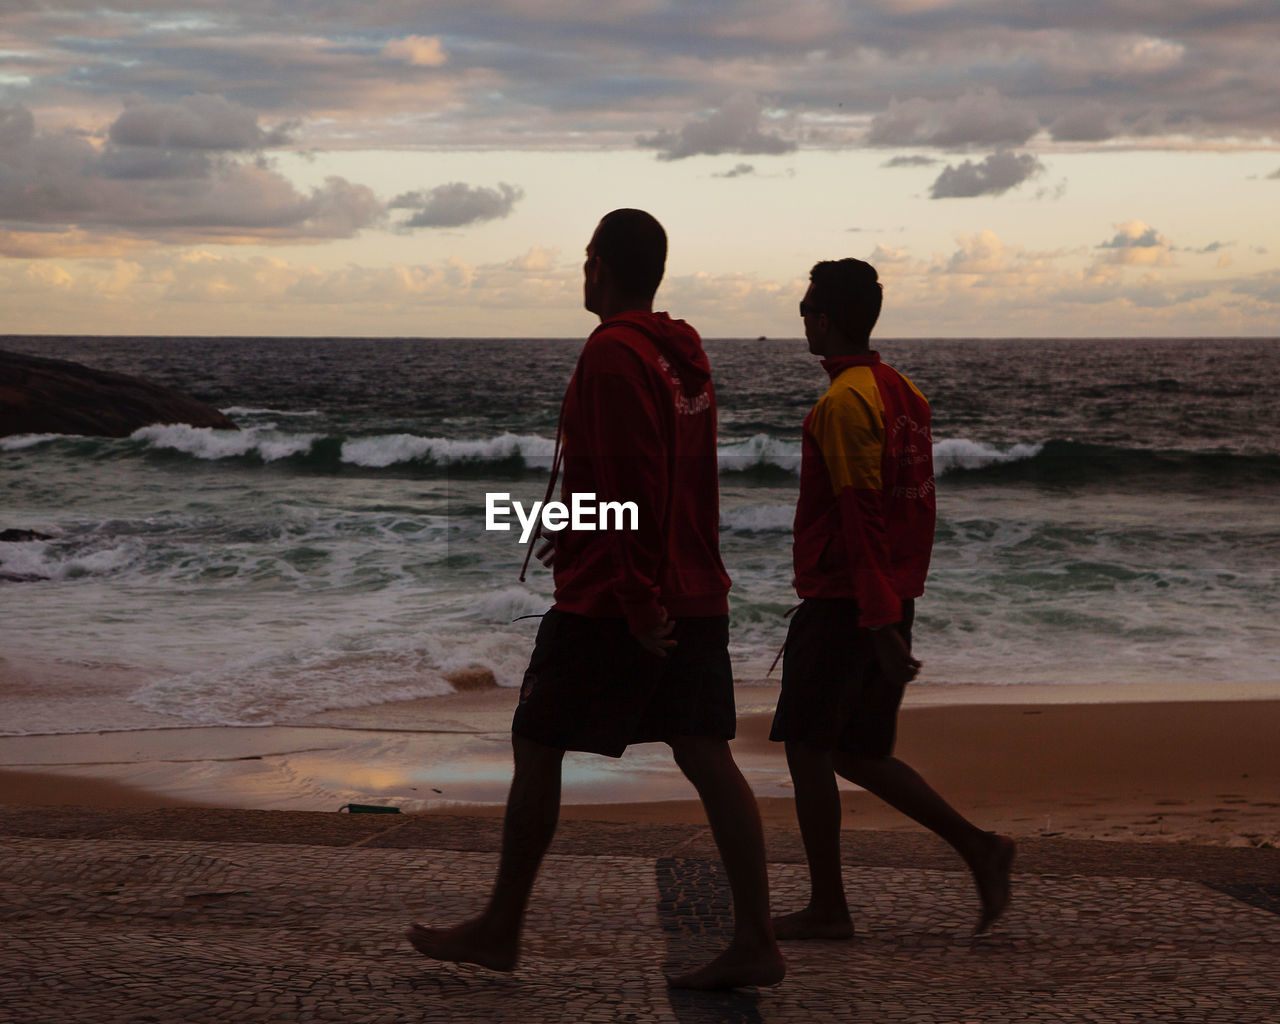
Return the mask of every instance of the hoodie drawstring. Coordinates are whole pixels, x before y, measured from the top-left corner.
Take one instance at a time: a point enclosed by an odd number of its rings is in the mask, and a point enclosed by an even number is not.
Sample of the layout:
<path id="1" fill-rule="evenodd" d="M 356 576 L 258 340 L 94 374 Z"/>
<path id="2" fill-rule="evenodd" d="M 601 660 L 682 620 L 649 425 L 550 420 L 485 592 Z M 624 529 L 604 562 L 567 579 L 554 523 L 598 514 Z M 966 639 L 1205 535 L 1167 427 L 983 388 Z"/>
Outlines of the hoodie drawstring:
<path id="1" fill-rule="evenodd" d="M 567 394 L 561 405 L 559 415 L 553 453 L 553 459 L 548 482 L 543 501 L 543 508 L 551 499 L 558 476 L 562 456 L 561 445 L 565 406 L 567 399 Z M 526 547 L 526 552 L 519 576 L 519 582 L 525 582 L 527 569 L 535 545 L 541 536 L 542 530 L 540 519 Z"/>
<path id="2" fill-rule="evenodd" d="M 786 644 L 785 639 L 766 674 L 766 679 L 770 676 L 785 652 Z M 797 604 L 784 613 L 784 620 L 788 618 L 801 607 L 801 604 Z"/>

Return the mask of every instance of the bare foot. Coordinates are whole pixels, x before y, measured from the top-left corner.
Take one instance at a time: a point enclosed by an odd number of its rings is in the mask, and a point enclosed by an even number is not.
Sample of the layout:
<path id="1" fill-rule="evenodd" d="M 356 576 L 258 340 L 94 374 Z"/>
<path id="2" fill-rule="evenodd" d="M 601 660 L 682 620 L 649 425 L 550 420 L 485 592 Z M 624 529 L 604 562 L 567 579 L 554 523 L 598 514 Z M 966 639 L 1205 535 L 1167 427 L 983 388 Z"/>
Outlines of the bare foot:
<path id="1" fill-rule="evenodd" d="M 973 934 L 981 936 L 1003 914 L 1010 900 L 1010 875 L 1016 849 L 1014 841 L 1009 837 L 988 832 L 990 840 L 988 849 L 981 859 L 970 865 L 982 905 L 980 917 Z"/>
<path id="2" fill-rule="evenodd" d="M 782 981 L 786 971 L 785 961 L 777 947 L 750 950 L 732 944 L 728 949 L 710 963 L 696 970 L 677 976 L 667 975 L 668 985 L 673 988 L 699 990 L 721 990 L 749 986 L 772 986 Z"/>
<path id="3" fill-rule="evenodd" d="M 837 914 L 821 913 L 810 906 L 799 911 L 775 917 L 772 922 L 775 935 L 778 940 L 847 940 L 854 938 L 854 926 L 847 910 Z"/>
<path id="4" fill-rule="evenodd" d="M 513 971 L 517 960 L 517 941 L 505 940 L 487 933 L 479 921 L 469 921 L 449 929 L 432 929 L 413 923 L 404 935 L 418 952 L 432 959 L 450 962 L 474 964 L 497 971 L 508 972 Z"/>

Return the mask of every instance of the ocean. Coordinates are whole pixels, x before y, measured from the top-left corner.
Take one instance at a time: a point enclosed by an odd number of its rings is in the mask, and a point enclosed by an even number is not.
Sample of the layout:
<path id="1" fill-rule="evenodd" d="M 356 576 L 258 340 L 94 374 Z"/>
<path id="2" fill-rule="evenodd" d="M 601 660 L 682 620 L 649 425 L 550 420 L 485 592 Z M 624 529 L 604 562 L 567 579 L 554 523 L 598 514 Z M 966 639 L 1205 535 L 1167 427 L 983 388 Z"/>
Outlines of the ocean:
<path id="1" fill-rule="evenodd" d="M 50 539 L 0 543 L 0 656 L 14 664 L 52 667 L 39 684 L 0 691 L 0 734 L 69 733 L 187 725 L 287 725 L 323 709 L 388 707 L 386 728 L 394 728 L 394 701 L 452 693 L 458 673 L 487 668 L 502 687 L 518 686 L 541 614 L 550 604 L 551 574 L 536 566 L 521 585 L 518 533 L 485 530 L 485 494 L 504 491 L 527 505 L 544 494 L 560 398 L 582 340 L 9 337 L 0 347 L 138 375 L 179 388 L 226 411 L 244 429 L 231 433 L 177 426 L 149 426 L 126 439 L 32 436 L 0 438 L 0 529 L 36 530 Z M 940 521 L 927 592 L 917 605 L 917 650 L 929 685 L 1037 683 L 1280 684 L 1280 343 L 1275 339 L 919 340 L 878 341 L 883 357 L 914 380 L 932 402 Z M 791 591 L 790 527 L 797 490 L 801 421 L 827 381 L 801 340 L 708 340 L 719 395 L 722 552 L 731 576 L 732 653 L 739 678 L 762 679 L 784 638 Z"/>

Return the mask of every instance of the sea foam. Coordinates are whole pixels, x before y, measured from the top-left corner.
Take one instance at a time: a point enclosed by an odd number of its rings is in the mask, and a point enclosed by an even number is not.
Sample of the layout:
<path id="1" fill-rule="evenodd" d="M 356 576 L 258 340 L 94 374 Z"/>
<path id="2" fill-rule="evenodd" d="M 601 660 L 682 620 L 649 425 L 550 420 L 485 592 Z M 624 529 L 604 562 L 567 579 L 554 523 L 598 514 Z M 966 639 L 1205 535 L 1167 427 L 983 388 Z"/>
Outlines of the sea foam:
<path id="1" fill-rule="evenodd" d="M 933 446 L 933 454 L 935 475 L 940 476 L 957 469 L 975 469 L 994 464 L 1020 461 L 1035 458 L 1042 450 L 1044 445 L 1020 443 L 1002 447 L 959 438 L 938 440 Z"/>
<path id="2" fill-rule="evenodd" d="M 320 434 L 282 434 L 266 428 L 253 428 L 241 430 L 219 430 L 182 424 L 144 426 L 130 436 L 130 440 L 143 442 L 156 449 L 171 449 L 200 459 L 213 460 L 256 455 L 266 462 L 271 462 L 308 452 Z"/>
<path id="3" fill-rule="evenodd" d="M 0 564 L 6 574 L 33 580 L 72 580 L 90 576 L 103 576 L 121 572 L 136 566 L 142 561 L 143 547 L 133 538 L 110 538 L 89 544 L 38 540 L 10 543 L 0 542 Z"/>
<path id="4" fill-rule="evenodd" d="M 722 444 L 718 448 L 718 459 L 720 471 L 746 471 L 756 468 L 771 467 L 798 474 L 801 457 L 801 444 L 797 441 L 783 440 L 761 433 L 744 440 Z"/>
<path id="5" fill-rule="evenodd" d="M 753 505 L 721 510 L 721 525 L 723 530 L 741 533 L 790 532 L 793 526 L 795 511 L 793 503 L 784 505 Z"/>
<path id="6" fill-rule="evenodd" d="M 0 438 L 0 451 L 17 451 L 33 447 L 41 444 L 60 439 L 67 435 L 47 434 L 21 434 Z"/>
<path id="7" fill-rule="evenodd" d="M 385 435 L 349 440 L 342 445 L 342 461 L 369 468 L 385 468 L 396 464 L 426 460 L 439 464 L 494 461 L 519 457 L 528 467 L 550 470 L 555 441 L 535 435 L 519 435 L 505 433 L 492 438 L 464 440 L 406 434 Z"/>

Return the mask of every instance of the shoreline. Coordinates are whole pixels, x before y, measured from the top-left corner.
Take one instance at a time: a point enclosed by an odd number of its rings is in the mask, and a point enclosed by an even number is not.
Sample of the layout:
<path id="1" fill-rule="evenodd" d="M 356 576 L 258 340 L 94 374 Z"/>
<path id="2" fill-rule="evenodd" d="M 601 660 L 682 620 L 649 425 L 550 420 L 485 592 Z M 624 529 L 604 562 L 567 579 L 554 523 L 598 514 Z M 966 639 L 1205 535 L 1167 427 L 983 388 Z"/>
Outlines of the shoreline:
<path id="1" fill-rule="evenodd" d="M 1262 695 L 1280 686 L 1231 686 L 1235 699 L 1177 699 L 1178 687 L 996 687 L 966 688 L 964 704 L 955 702 L 957 687 L 912 687 L 900 716 L 898 752 L 964 814 L 980 826 L 1022 836 L 1158 841 L 1234 846 L 1280 845 L 1280 699 Z M 413 813 L 500 816 L 510 779 L 509 720 L 514 691 L 494 687 L 371 709 L 325 712 L 290 726 L 196 727 L 113 732 L 0 737 L 0 805 L 141 808 L 185 806 L 334 811 L 349 803 L 394 805 Z M 632 748 L 621 760 L 571 753 L 565 760 L 563 819 L 702 824 L 702 809 L 661 743 Z M 794 826 L 794 809 L 782 749 L 767 740 L 776 683 L 739 686 L 739 734 L 732 747 L 768 824 Z M 842 783 L 843 828 L 918 832 L 920 828 L 870 795 Z M 371 726 L 392 717 L 402 727 Z"/>

